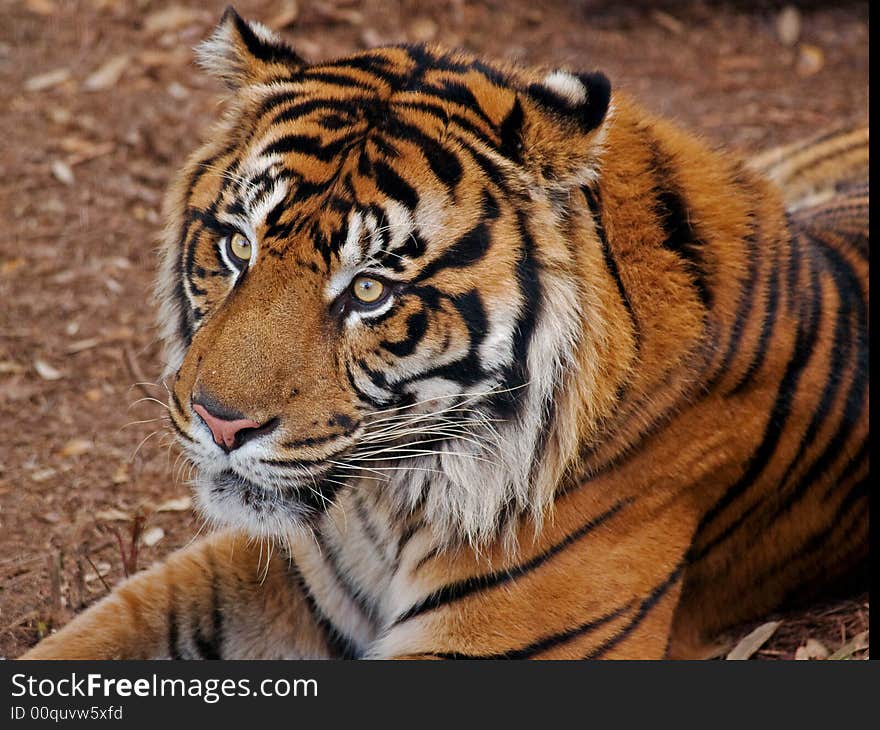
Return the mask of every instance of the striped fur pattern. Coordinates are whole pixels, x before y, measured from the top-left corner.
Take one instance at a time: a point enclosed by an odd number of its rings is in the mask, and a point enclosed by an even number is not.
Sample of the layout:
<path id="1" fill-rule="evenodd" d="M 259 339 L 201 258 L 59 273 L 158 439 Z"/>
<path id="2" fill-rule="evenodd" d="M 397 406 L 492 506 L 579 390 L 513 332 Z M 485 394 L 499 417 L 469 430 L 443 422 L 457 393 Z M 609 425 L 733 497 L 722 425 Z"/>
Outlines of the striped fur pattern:
<path id="1" fill-rule="evenodd" d="M 867 556 L 868 492 L 867 186 L 852 185 L 820 203 L 786 211 L 777 189 L 750 167 L 645 112 L 597 74 L 511 67 L 430 46 L 380 48 L 331 63 L 308 65 L 277 37 L 229 12 L 201 51 L 203 65 L 232 87 L 226 116 L 172 188 L 159 286 L 171 377 L 170 416 L 184 448 L 199 470 L 195 486 L 202 513 L 222 528 L 142 573 L 27 654 L 31 658 L 191 657 L 196 658 L 643 658 L 707 656 L 718 631 L 815 592 L 863 565 Z M 192 406 L 196 397 L 221 413 L 262 424 L 245 444 L 221 450 Z M 366 274 L 383 283 L 384 299 L 368 308 L 353 300 L 352 282 Z M 786 168 L 810 169 L 808 146 L 776 156 L 773 169 Z M 252 242 L 250 260 L 234 261 L 227 244 L 233 232 Z"/>
<path id="2" fill-rule="evenodd" d="M 829 130 L 806 140 L 775 148 L 757 156 L 750 161 L 751 166 L 772 180 L 782 190 L 786 206 L 790 209 L 815 205 L 832 198 L 848 186 L 862 182 L 867 170 L 869 140 L 868 127 L 846 128 Z"/>

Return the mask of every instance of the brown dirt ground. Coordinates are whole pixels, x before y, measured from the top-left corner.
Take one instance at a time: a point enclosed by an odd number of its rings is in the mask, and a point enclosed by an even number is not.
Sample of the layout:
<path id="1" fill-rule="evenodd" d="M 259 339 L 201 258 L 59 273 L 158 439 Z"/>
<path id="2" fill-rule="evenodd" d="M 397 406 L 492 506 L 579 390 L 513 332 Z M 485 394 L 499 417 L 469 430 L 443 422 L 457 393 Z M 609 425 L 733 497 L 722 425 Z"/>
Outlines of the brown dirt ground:
<path id="1" fill-rule="evenodd" d="M 0 232 L 0 597 L 0 656 L 15 656 L 123 577 L 123 560 L 114 532 L 128 541 L 134 514 L 144 515 L 148 538 L 165 535 L 151 546 L 141 545 L 138 564 L 142 568 L 189 541 L 200 525 L 188 509 L 157 510 L 164 502 L 187 495 L 162 429 L 161 408 L 144 396 L 163 397 L 159 386 L 132 386 L 135 381 L 155 381 L 161 369 L 150 295 L 161 198 L 165 184 L 215 114 L 217 85 L 193 68 L 190 49 L 217 21 L 226 2 L 193 2 L 183 6 L 148 0 L 0 0 L 0 210 L 6 222 Z M 798 42 L 785 46 L 777 30 L 780 2 L 587 2 L 359 0 L 285 2 L 239 1 L 240 13 L 284 29 L 304 56 L 317 59 L 384 42 L 434 39 L 497 56 L 604 70 L 618 88 L 626 88 L 654 110 L 672 117 L 715 142 L 750 152 L 841 122 L 865 121 L 868 107 L 868 3 L 801 4 Z M 758 657 L 789 658 L 811 636 L 834 651 L 867 628 L 867 595 L 789 615 Z"/>

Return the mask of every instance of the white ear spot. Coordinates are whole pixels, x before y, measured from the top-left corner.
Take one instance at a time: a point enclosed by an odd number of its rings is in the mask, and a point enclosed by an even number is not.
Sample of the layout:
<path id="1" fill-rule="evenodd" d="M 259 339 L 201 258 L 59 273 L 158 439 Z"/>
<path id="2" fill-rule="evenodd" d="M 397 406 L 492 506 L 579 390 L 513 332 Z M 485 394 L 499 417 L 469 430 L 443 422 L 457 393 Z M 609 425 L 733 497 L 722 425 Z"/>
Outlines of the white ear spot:
<path id="1" fill-rule="evenodd" d="M 583 83 L 574 75 L 565 71 L 557 70 L 548 74 L 543 81 L 543 85 L 555 94 L 566 100 L 573 106 L 581 105 L 587 101 L 587 90 Z"/>
<path id="2" fill-rule="evenodd" d="M 270 45 L 275 45 L 279 46 L 284 45 L 284 40 L 276 33 L 259 21 L 249 20 L 248 23 L 251 29 L 261 40 Z"/>

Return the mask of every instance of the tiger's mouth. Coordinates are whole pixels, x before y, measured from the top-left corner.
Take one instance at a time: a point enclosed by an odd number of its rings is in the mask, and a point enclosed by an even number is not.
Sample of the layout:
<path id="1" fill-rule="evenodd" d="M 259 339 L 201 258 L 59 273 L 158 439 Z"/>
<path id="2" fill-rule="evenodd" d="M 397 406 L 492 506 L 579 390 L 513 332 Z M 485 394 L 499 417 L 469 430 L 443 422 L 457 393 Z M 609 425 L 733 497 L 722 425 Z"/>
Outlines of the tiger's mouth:
<path id="1" fill-rule="evenodd" d="M 256 535 L 263 535 L 292 527 L 306 526 L 319 517 L 331 506 L 339 487 L 318 478 L 308 483 L 286 483 L 282 485 L 265 484 L 244 476 L 230 468 L 211 474 L 200 473 L 195 479 L 194 486 L 199 509 L 206 518 L 218 524 L 240 528 Z"/>

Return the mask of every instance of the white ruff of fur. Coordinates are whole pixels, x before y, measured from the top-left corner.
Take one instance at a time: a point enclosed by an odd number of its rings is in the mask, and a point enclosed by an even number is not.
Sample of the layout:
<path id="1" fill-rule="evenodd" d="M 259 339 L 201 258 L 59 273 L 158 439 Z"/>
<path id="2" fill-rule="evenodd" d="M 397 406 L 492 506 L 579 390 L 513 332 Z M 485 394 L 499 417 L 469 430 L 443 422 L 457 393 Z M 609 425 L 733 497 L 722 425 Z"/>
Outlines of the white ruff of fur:
<path id="1" fill-rule="evenodd" d="M 497 536 L 499 529 L 515 527 L 515 519 L 506 525 L 500 523 L 502 515 L 515 516 L 530 512 L 538 528 L 560 477 L 554 464 L 544 464 L 542 457 L 545 430 L 559 427 L 548 421 L 549 407 L 566 372 L 573 367 L 572 357 L 578 326 L 576 291 L 568 282 L 556 280 L 545 274 L 542 278 L 541 312 L 530 343 L 528 363 L 530 382 L 512 397 L 522 400 L 520 415 L 514 420 L 494 425 L 495 438 L 476 427 L 475 434 L 486 442 L 485 446 L 457 439 L 436 446 L 442 454 L 397 462 L 385 487 L 393 496 L 400 510 L 415 510 L 421 496 L 425 493 L 424 515 L 439 540 L 449 545 L 463 541 L 478 546 Z M 480 408 L 476 401 L 468 407 Z"/>

